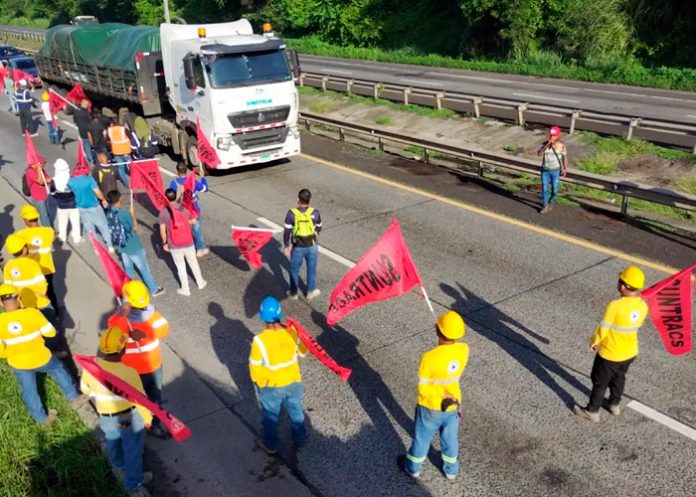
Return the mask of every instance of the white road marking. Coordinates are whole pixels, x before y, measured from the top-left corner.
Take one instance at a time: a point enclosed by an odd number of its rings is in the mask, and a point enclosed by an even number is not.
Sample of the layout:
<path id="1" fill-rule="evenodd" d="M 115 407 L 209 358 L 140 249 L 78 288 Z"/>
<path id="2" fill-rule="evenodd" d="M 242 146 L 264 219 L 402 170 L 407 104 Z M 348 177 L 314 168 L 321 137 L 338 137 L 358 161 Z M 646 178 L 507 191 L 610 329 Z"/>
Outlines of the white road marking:
<path id="1" fill-rule="evenodd" d="M 427 82 L 428 78 L 423 77 L 425 78 L 418 79 L 402 78 L 399 80 L 402 82 L 414 83 L 418 84 L 422 84 L 424 81 L 425 79 Z"/>
<path id="2" fill-rule="evenodd" d="M 631 400 L 626 406 L 649 418 L 677 432 L 686 437 L 696 441 L 696 430 L 676 420 L 653 409 L 635 400 Z"/>
<path id="3" fill-rule="evenodd" d="M 696 118 L 696 115 L 690 114 L 689 114 L 685 117 Z"/>
<path id="4" fill-rule="evenodd" d="M 319 246 L 319 252 L 326 256 L 343 265 L 349 268 L 356 266 L 354 262 L 332 251 L 321 246 Z M 258 217 L 257 220 L 261 223 L 266 225 L 275 230 L 282 232 L 284 228 L 274 222 L 267 219 L 263 217 Z"/>
<path id="5" fill-rule="evenodd" d="M 518 96 L 535 98 L 556 101 L 572 103 L 579 103 L 579 101 L 571 99 L 559 98 L 550 97 L 546 96 L 526 93 L 520 93 L 514 92 L 513 95 Z"/>
<path id="6" fill-rule="evenodd" d="M 353 71 L 344 70 L 336 69 L 333 68 L 328 70 L 329 73 L 333 73 L 349 75 L 353 75 Z"/>
<path id="7" fill-rule="evenodd" d="M 60 119 L 60 122 L 65 125 L 72 128 L 73 129 L 77 130 L 78 129 L 76 125 L 67 121 L 63 120 L 65 119 Z"/>

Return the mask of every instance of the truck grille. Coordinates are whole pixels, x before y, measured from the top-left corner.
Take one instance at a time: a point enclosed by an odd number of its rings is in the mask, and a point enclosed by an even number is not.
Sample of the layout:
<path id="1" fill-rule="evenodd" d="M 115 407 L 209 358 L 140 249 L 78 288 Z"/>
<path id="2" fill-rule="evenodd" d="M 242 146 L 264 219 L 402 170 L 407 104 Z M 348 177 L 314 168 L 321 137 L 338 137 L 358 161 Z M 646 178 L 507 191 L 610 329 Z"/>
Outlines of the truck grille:
<path id="1" fill-rule="evenodd" d="M 276 123 L 286 121 L 289 115 L 290 110 L 290 106 L 282 106 L 277 107 L 251 111 L 247 111 L 229 115 L 228 118 L 235 129 L 243 128 L 247 128 Z"/>
<path id="2" fill-rule="evenodd" d="M 288 132 L 288 127 L 284 126 L 280 127 L 272 128 L 240 133 L 233 135 L 236 144 L 243 150 L 253 149 L 266 146 L 283 144 L 286 140 Z"/>

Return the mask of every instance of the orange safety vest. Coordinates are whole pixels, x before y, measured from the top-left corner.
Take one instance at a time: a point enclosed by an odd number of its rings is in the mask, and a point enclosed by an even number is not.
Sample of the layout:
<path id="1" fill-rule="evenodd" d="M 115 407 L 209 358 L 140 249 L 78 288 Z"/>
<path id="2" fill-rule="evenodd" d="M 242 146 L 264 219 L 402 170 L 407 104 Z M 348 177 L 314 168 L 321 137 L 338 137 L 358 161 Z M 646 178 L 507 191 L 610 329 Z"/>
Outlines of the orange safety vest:
<path id="1" fill-rule="evenodd" d="M 145 337 L 137 341 L 129 338 L 126 347 L 125 353 L 122 359 L 122 363 L 133 368 L 141 375 L 148 374 L 160 368 L 162 364 L 162 360 L 160 348 L 160 340 L 168 335 L 169 325 L 166 319 L 157 311 L 150 306 L 143 310 L 136 310 L 127 318 L 117 314 L 112 315 L 108 321 L 108 327 L 117 327 L 127 333 L 131 330 L 138 330 L 145 333 Z"/>
<path id="2" fill-rule="evenodd" d="M 116 125 L 108 128 L 107 132 L 111 145 L 112 155 L 130 155 L 131 151 L 131 145 L 124 126 Z"/>

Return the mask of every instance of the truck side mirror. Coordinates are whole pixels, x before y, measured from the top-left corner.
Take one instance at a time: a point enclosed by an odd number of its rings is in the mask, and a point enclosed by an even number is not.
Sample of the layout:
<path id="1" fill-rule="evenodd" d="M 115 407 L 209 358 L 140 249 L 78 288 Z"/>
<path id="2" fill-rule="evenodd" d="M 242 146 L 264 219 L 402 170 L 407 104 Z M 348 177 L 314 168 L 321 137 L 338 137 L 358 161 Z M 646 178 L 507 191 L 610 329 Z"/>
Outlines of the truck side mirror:
<path id="1" fill-rule="evenodd" d="M 184 57 L 183 62 L 184 74 L 186 87 L 190 90 L 193 90 L 197 88 L 196 80 L 194 73 L 194 65 L 198 57 L 194 54 L 189 54 Z"/>

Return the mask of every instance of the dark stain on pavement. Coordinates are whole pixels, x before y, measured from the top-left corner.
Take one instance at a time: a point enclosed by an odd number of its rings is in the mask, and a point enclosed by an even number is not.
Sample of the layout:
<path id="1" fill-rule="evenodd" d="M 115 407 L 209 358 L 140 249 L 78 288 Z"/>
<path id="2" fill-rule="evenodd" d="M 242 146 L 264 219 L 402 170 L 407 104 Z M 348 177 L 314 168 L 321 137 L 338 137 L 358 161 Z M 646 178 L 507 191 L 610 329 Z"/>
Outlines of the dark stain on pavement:
<path id="1" fill-rule="evenodd" d="M 561 487 L 567 483 L 570 479 L 571 475 L 565 471 L 558 468 L 548 467 L 539 475 L 539 481 L 543 484 L 549 487 L 556 488 Z"/>

